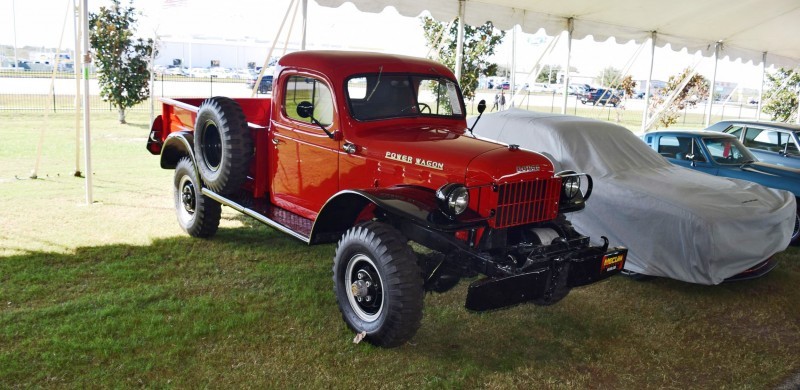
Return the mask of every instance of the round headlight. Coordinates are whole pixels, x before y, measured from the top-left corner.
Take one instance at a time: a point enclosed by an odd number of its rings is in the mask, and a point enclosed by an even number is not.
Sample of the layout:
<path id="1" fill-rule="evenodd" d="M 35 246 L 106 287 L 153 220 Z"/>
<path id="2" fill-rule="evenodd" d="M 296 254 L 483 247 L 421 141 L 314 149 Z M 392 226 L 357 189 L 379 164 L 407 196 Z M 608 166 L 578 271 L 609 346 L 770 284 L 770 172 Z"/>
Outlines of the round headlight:
<path id="1" fill-rule="evenodd" d="M 469 193 L 466 187 L 460 184 L 454 183 L 443 185 L 436 193 L 436 197 L 440 208 L 447 214 L 451 216 L 456 216 L 462 214 L 467 208 L 469 204 Z"/>
<path id="2" fill-rule="evenodd" d="M 580 180 L 579 176 L 567 176 L 562 179 L 562 193 L 566 199 L 571 200 L 580 194 Z"/>

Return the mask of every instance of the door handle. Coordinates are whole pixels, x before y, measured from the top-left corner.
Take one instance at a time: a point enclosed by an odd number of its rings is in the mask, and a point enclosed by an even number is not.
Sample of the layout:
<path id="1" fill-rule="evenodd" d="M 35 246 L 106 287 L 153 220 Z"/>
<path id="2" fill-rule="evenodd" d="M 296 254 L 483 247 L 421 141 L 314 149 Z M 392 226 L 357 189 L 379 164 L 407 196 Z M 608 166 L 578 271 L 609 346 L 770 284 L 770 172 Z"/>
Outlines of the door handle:
<path id="1" fill-rule="evenodd" d="M 272 141 L 272 142 L 275 146 L 279 145 L 282 141 L 277 138 L 273 138 Z"/>

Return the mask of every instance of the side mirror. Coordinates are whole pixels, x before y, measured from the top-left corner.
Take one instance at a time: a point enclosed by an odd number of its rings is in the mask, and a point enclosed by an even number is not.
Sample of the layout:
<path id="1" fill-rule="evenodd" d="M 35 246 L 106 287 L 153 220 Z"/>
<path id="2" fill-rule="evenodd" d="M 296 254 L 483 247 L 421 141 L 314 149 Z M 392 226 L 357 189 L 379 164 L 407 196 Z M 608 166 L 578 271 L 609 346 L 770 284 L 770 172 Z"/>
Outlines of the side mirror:
<path id="1" fill-rule="evenodd" d="M 474 137 L 473 130 L 474 128 L 482 116 L 482 115 L 485 110 L 486 106 L 486 102 L 482 99 L 479 103 L 478 106 L 478 110 L 479 114 L 472 126 L 473 127 L 467 129 Z"/>
<path id="2" fill-rule="evenodd" d="M 308 101 L 303 101 L 298 104 L 298 105 L 296 110 L 298 115 L 302 118 L 307 118 L 312 117 L 314 107 L 312 103 Z"/>

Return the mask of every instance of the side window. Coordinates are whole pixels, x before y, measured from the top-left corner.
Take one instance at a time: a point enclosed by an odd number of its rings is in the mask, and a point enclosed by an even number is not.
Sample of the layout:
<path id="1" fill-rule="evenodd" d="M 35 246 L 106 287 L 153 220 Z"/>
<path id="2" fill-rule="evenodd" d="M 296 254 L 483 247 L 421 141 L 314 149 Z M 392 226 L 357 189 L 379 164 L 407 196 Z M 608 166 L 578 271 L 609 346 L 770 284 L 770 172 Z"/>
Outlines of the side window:
<path id="1" fill-rule="evenodd" d="M 658 138 L 658 145 L 657 152 L 665 157 L 672 158 L 676 158 L 676 154 L 680 151 L 679 147 L 679 143 L 677 137 L 673 136 L 662 136 Z"/>
<path id="2" fill-rule="evenodd" d="M 735 136 L 740 139 L 741 139 L 741 134 L 743 130 L 742 126 L 733 125 L 725 130 L 724 132 Z"/>
<path id="3" fill-rule="evenodd" d="M 786 152 L 789 154 L 793 154 L 795 155 L 800 154 L 800 150 L 799 150 L 794 137 L 792 133 L 786 133 L 783 135 L 787 136 L 788 145 L 786 147 Z"/>
<path id="4" fill-rule="evenodd" d="M 674 158 L 681 160 L 690 160 L 689 156 L 694 156 L 694 161 L 703 162 L 707 162 L 703 155 L 702 150 L 694 139 L 690 137 L 672 137 L 677 141 L 674 141 L 678 144 L 676 153 Z"/>
<path id="5" fill-rule="evenodd" d="M 798 150 L 793 137 L 791 133 L 779 132 L 778 135 L 778 140 L 780 151 L 785 151 L 790 154 L 797 154 Z"/>
<path id="6" fill-rule="evenodd" d="M 780 143 L 780 134 L 776 131 L 758 128 L 748 127 L 745 131 L 745 138 L 743 142 L 746 146 L 754 149 L 765 150 L 776 152 L 782 150 Z"/>
<path id="7" fill-rule="evenodd" d="M 284 108 L 288 117 L 299 122 L 311 123 L 311 117 L 307 118 L 300 117 L 297 112 L 297 107 L 301 102 L 306 101 L 311 102 L 314 106 L 312 117 L 318 121 L 324 126 L 330 126 L 333 122 L 333 113 L 334 115 L 332 94 L 327 85 L 322 81 L 315 78 L 302 76 L 291 76 L 288 81 L 284 101 Z"/>
<path id="8" fill-rule="evenodd" d="M 691 151 L 693 155 L 693 160 L 699 162 L 707 162 L 707 161 L 702 151 L 702 149 L 699 144 L 697 139 L 692 139 L 692 146 Z"/>

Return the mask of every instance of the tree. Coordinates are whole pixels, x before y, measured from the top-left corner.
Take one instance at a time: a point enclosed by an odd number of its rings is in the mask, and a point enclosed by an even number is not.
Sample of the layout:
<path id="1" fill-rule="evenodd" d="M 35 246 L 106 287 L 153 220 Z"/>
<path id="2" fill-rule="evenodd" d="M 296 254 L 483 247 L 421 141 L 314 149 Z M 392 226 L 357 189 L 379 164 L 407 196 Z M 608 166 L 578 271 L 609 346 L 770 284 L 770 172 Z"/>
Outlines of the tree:
<path id="1" fill-rule="evenodd" d="M 788 122 L 792 117 L 792 113 L 797 111 L 798 103 L 798 86 L 800 83 L 800 72 L 780 68 L 775 72 L 767 75 L 767 89 L 762 98 L 766 103 L 763 107 L 764 112 L 771 115 L 772 120 L 777 121 Z"/>
<path id="2" fill-rule="evenodd" d="M 119 123 L 125 123 L 125 110 L 143 101 L 149 97 L 149 84 L 150 72 L 148 68 L 148 62 L 153 54 L 154 47 L 152 39 L 134 38 L 136 22 L 136 15 L 134 7 L 122 7 L 119 0 L 112 0 L 111 7 L 102 6 L 97 14 L 91 13 L 89 18 L 90 32 L 90 44 L 94 51 L 95 60 L 99 69 L 98 80 L 101 90 L 101 96 L 119 110 Z"/>
<path id="3" fill-rule="evenodd" d="M 633 80 L 631 75 L 626 75 L 619 83 L 618 88 L 622 89 L 626 98 L 632 98 L 637 85 L 637 83 Z"/>
<path id="4" fill-rule="evenodd" d="M 459 81 L 464 97 L 468 99 L 474 98 L 480 74 L 490 76 L 496 75 L 498 64 L 489 62 L 488 58 L 494 54 L 496 48 L 502 41 L 505 35 L 504 31 L 496 30 L 491 22 L 487 22 L 479 27 L 464 25 L 464 34 L 462 74 Z M 442 23 L 428 17 L 421 17 L 425 37 L 429 47 L 441 49 L 431 59 L 436 60 L 455 71 L 457 43 L 458 19 L 454 22 L 446 33 L 442 31 L 447 27 L 447 23 Z M 442 43 L 444 39 L 446 43 Z"/>
<path id="5" fill-rule="evenodd" d="M 670 76 L 665 87 L 652 97 L 651 106 L 655 112 L 659 108 L 663 108 L 656 124 L 656 129 L 661 125 L 667 127 L 676 123 L 681 111 L 688 105 L 693 105 L 698 100 L 707 98 L 709 94 L 709 83 L 702 75 L 694 74 L 686 83 L 681 90 L 680 87 L 692 72 L 690 68 L 687 68 L 677 75 Z M 674 94 L 676 95 L 669 103 L 665 100 Z"/>
<path id="6" fill-rule="evenodd" d="M 596 79 L 597 82 L 602 86 L 613 88 L 619 88 L 622 80 L 622 73 L 619 69 L 609 66 L 602 70 Z"/>
<path id="7" fill-rule="evenodd" d="M 543 83 L 554 84 L 558 83 L 558 75 L 561 70 L 561 65 L 544 65 L 542 70 L 537 77 L 536 80 L 537 83 Z"/>

